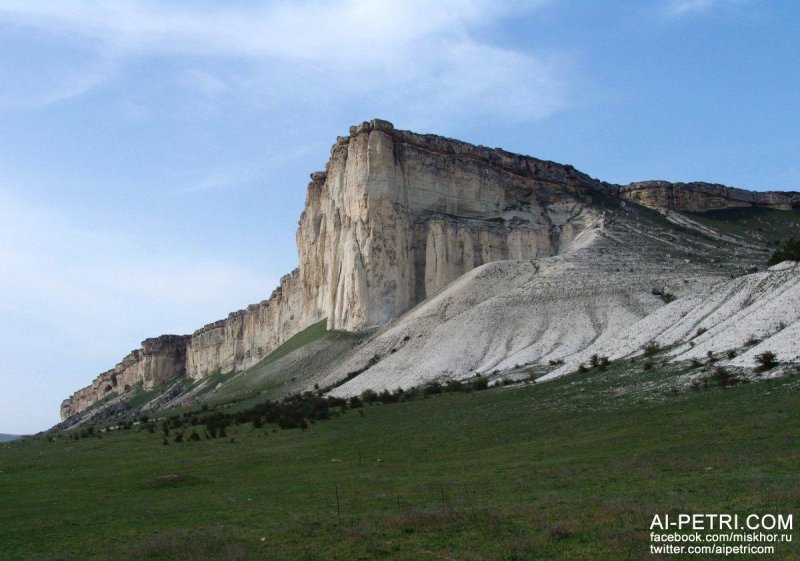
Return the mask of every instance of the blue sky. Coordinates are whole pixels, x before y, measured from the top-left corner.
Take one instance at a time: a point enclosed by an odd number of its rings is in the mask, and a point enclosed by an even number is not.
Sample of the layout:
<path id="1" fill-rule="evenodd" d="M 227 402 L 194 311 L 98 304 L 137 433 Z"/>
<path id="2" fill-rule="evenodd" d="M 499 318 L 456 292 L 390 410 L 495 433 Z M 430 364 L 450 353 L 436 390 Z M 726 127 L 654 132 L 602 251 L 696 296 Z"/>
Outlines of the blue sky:
<path id="1" fill-rule="evenodd" d="M 705 0 L 496 2 L 487 0 L 296 2 L 169 2 L 0 0 L 0 427 L 0 432 L 29 433 L 57 423 L 59 401 L 110 367 L 147 336 L 188 332 L 269 295 L 280 277 L 296 266 L 295 232 L 310 172 L 324 168 L 331 144 L 354 123 L 380 116 L 398 127 L 439 134 L 570 164 L 598 178 L 621 183 L 644 179 L 703 180 L 761 190 L 800 189 L 800 4 L 792 1 Z"/>

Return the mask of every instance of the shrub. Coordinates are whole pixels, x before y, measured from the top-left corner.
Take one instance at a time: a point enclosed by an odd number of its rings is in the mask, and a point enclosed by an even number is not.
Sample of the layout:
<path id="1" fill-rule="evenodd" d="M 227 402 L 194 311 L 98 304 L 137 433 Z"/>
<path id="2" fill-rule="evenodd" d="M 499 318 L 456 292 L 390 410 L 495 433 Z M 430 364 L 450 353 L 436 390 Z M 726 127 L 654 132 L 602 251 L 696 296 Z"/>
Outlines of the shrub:
<path id="1" fill-rule="evenodd" d="M 665 289 L 653 288 L 651 292 L 652 294 L 661 298 L 664 303 L 668 304 L 676 299 L 675 295 L 669 292 Z"/>
<path id="2" fill-rule="evenodd" d="M 424 395 L 433 395 L 442 393 L 443 389 L 441 384 L 438 382 L 430 382 L 424 386 L 423 391 Z M 460 389 L 461 384 L 457 383 Z M 448 385 L 452 384 L 452 381 Z"/>
<path id="3" fill-rule="evenodd" d="M 600 360 L 599 356 L 597 354 L 593 354 L 590 358 L 590 364 L 592 368 L 596 368 L 599 366 Z"/>
<path id="4" fill-rule="evenodd" d="M 767 262 L 767 267 L 789 260 L 797 261 L 800 260 L 800 240 L 792 238 L 786 241 L 783 247 L 775 251 Z"/>
<path id="5" fill-rule="evenodd" d="M 695 357 L 691 359 L 690 358 L 690 362 L 691 366 L 696 368 L 702 366 L 702 362 L 697 358 Z"/>
<path id="6" fill-rule="evenodd" d="M 737 355 L 736 350 L 732 349 L 731 349 L 727 351 L 726 356 L 729 360 L 730 360 L 736 357 Z"/>
<path id="7" fill-rule="evenodd" d="M 761 342 L 761 339 L 757 338 L 756 337 L 751 335 L 748 339 L 749 340 L 745 341 L 744 346 L 747 347 L 754 346 Z"/>
<path id="8" fill-rule="evenodd" d="M 758 354 L 755 358 L 759 365 L 758 370 L 761 371 L 765 371 L 775 367 L 778 363 L 776 354 L 773 352 L 768 350 Z"/>
<path id="9" fill-rule="evenodd" d="M 609 357 L 605 356 L 600 357 L 600 358 L 598 366 L 600 370 L 605 371 L 608 367 L 610 363 Z"/>
<path id="10" fill-rule="evenodd" d="M 642 348 L 644 356 L 649 357 L 653 356 L 660 351 L 660 347 L 656 341 L 652 340 L 645 344 Z"/>
<path id="11" fill-rule="evenodd" d="M 478 376 L 470 385 L 473 391 L 480 391 L 488 388 L 488 383 L 489 383 L 487 378 L 483 376 Z"/>
<path id="12" fill-rule="evenodd" d="M 697 329 L 696 336 L 700 336 L 706 332 L 707 332 L 707 329 L 702 327 Z"/>
<path id="13" fill-rule="evenodd" d="M 648 360 L 643 366 L 643 369 L 647 371 L 651 370 L 654 368 L 654 364 L 652 361 Z"/>
<path id="14" fill-rule="evenodd" d="M 193 431 L 190 436 L 189 439 L 192 441 L 200 441 L 201 439 L 199 435 L 196 431 Z"/>
<path id="15" fill-rule="evenodd" d="M 719 366 L 714 368 L 712 375 L 712 377 L 722 389 L 727 388 L 735 385 L 740 382 L 740 379 L 733 375 L 726 369 L 723 367 Z"/>
<path id="16" fill-rule="evenodd" d="M 580 364 L 578 368 L 578 371 L 581 373 L 585 373 L 589 370 L 587 368 L 584 364 Z"/>
<path id="17" fill-rule="evenodd" d="M 454 380 L 449 380 L 444 388 L 445 391 L 450 392 L 456 392 L 463 391 L 463 386 L 460 381 Z"/>

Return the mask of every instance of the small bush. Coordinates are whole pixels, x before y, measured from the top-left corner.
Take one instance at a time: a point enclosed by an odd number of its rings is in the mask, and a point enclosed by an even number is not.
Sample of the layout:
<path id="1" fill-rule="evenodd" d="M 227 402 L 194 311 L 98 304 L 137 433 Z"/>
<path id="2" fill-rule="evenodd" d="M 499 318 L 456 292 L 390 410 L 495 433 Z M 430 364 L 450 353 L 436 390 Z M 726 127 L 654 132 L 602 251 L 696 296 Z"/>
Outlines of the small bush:
<path id="1" fill-rule="evenodd" d="M 800 261 L 800 240 L 792 238 L 786 241 L 783 247 L 775 251 L 767 262 L 767 267 L 772 266 L 787 260 Z"/>
<path id="2" fill-rule="evenodd" d="M 459 381 L 455 380 L 449 380 L 444 388 L 445 391 L 450 392 L 458 392 L 463 390 L 462 385 Z"/>
<path id="3" fill-rule="evenodd" d="M 689 360 L 692 367 L 696 368 L 702 366 L 702 362 L 697 358 L 695 357 Z"/>
<path id="4" fill-rule="evenodd" d="M 749 347 L 754 346 L 761 342 L 761 339 L 757 338 L 756 337 L 751 335 L 748 339 L 744 344 L 745 347 Z"/>
<path id="5" fill-rule="evenodd" d="M 643 369 L 646 371 L 652 370 L 654 368 L 654 364 L 652 361 L 648 360 L 643 366 Z"/>
<path id="6" fill-rule="evenodd" d="M 726 369 L 723 367 L 719 366 L 713 369 L 712 378 L 716 381 L 720 388 L 727 388 L 738 384 L 741 380 L 732 374 Z"/>
<path id="7" fill-rule="evenodd" d="M 442 393 L 443 389 L 441 384 L 437 382 L 430 382 L 423 387 L 423 391 L 424 395 L 434 395 Z M 461 384 L 456 381 L 460 389 Z"/>
<path id="8" fill-rule="evenodd" d="M 654 288 L 651 290 L 652 294 L 661 298 L 664 303 L 668 304 L 672 302 L 676 299 L 675 295 L 669 292 L 666 289 Z"/>
<path id="9" fill-rule="evenodd" d="M 642 349 L 644 356 L 649 357 L 653 356 L 660 351 L 660 347 L 656 341 L 651 340 L 642 347 Z"/>
<path id="10" fill-rule="evenodd" d="M 584 373 L 588 372 L 588 368 L 583 364 L 580 364 L 578 368 L 578 372 L 584 374 Z"/>
<path id="11" fill-rule="evenodd" d="M 481 391 L 487 389 L 489 383 L 488 379 L 484 376 L 479 376 L 469 384 L 472 391 Z"/>
<path id="12" fill-rule="evenodd" d="M 763 372 L 770 369 L 776 366 L 778 363 L 776 354 L 773 352 L 768 350 L 756 355 L 755 358 L 759 365 L 758 370 Z"/>
<path id="13" fill-rule="evenodd" d="M 706 332 L 707 332 L 707 329 L 702 327 L 697 329 L 696 336 L 700 336 Z"/>
<path id="14" fill-rule="evenodd" d="M 726 354 L 727 359 L 731 360 L 737 356 L 736 350 L 732 349 L 731 349 L 727 351 Z"/>

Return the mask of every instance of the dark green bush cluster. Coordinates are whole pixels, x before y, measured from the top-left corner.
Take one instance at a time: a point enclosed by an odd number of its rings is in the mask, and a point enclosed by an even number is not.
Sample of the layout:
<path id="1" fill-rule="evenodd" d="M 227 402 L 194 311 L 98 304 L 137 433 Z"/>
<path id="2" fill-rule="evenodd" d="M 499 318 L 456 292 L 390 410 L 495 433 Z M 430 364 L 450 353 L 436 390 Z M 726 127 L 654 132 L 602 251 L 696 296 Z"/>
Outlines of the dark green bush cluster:
<path id="1" fill-rule="evenodd" d="M 596 368 L 602 370 L 606 370 L 610 363 L 609 357 L 605 356 L 600 356 L 596 354 L 593 354 L 590 359 L 590 364 L 592 368 Z"/>
<path id="2" fill-rule="evenodd" d="M 642 347 L 643 355 L 646 357 L 651 357 L 657 354 L 661 350 L 660 347 L 656 341 L 650 341 Z"/>
<path id="3" fill-rule="evenodd" d="M 785 242 L 783 247 L 775 251 L 767 262 L 767 266 L 771 266 L 788 260 L 799 261 L 800 259 L 800 240 L 792 238 Z"/>
<path id="4" fill-rule="evenodd" d="M 387 390 L 377 393 L 372 390 L 367 390 L 361 394 L 360 399 L 365 403 L 393 403 L 413 400 L 444 393 L 467 393 L 484 390 L 488 388 L 488 379 L 484 376 L 479 376 L 473 379 L 464 381 L 451 380 L 444 384 L 437 382 L 431 382 L 421 387 L 417 387 L 404 390 L 400 388 L 391 393 Z"/>
<path id="5" fill-rule="evenodd" d="M 666 289 L 654 288 L 651 291 L 652 294 L 661 298 L 664 303 L 668 304 L 676 299 L 675 295 L 669 292 Z"/>
<path id="6" fill-rule="evenodd" d="M 757 371 L 761 372 L 766 371 L 774 367 L 778 364 L 777 355 L 773 352 L 768 350 L 756 355 L 755 358 L 759 365 Z"/>
<path id="7" fill-rule="evenodd" d="M 388 390 L 377 392 L 368 389 L 360 395 L 348 399 L 321 396 L 311 392 L 289 396 L 280 402 L 266 401 L 244 410 L 231 413 L 219 411 L 211 411 L 206 407 L 200 411 L 173 415 L 161 422 L 164 439 L 163 444 L 168 444 L 168 438 L 171 430 L 175 430 L 174 442 L 197 441 L 202 439 L 198 427 L 204 427 L 204 439 L 226 438 L 228 427 L 250 423 L 255 428 L 261 428 L 267 425 L 275 425 L 282 429 L 307 429 L 311 423 L 328 419 L 348 409 L 359 409 L 365 404 L 382 403 L 386 404 L 412 400 L 446 392 L 474 392 L 488 388 L 488 379 L 482 375 L 473 379 L 462 382 L 451 381 L 444 385 L 437 382 L 433 382 L 419 388 Z M 184 437 L 184 430 L 194 428 L 188 437 Z"/>
<path id="8" fill-rule="evenodd" d="M 89 426 L 78 431 L 70 433 L 70 438 L 75 440 L 79 440 L 85 438 L 102 438 L 98 432 L 95 432 L 95 428 L 93 426 Z"/>
<path id="9" fill-rule="evenodd" d="M 712 373 L 712 379 L 717 382 L 720 388 L 727 388 L 736 385 L 742 381 L 722 366 L 716 366 Z"/>

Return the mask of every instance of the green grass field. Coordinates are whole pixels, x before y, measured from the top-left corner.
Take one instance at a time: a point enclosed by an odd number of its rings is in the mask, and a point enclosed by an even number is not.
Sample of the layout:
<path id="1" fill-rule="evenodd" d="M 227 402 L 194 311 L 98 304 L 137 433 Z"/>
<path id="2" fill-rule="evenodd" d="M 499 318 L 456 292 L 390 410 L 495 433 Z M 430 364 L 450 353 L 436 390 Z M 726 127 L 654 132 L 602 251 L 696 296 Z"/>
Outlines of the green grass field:
<path id="1" fill-rule="evenodd" d="M 408 559 L 513 559 L 572 560 L 681 559 L 649 555 L 649 523 L 656 512 L 796 513 L 800 504 L 800 377 L 678 393 L 654 384 L 652 392 L 621 392 L 632 374 L 613 368 L 608 372 L 592 371 L 541 384 L 435 396 L 405 403 L 372 405 L 311 426 L 308 431 L 232 426 L 226 439 L 163 445 L 160 432 L 121 431 L 76 441 L 62 436 L 53 442 L 43 438 L 0 445 L 0 560 L 82 560 Z M 767 557 L 738 556 L 734 559 L 800 559 L 796 542 Z"/>

